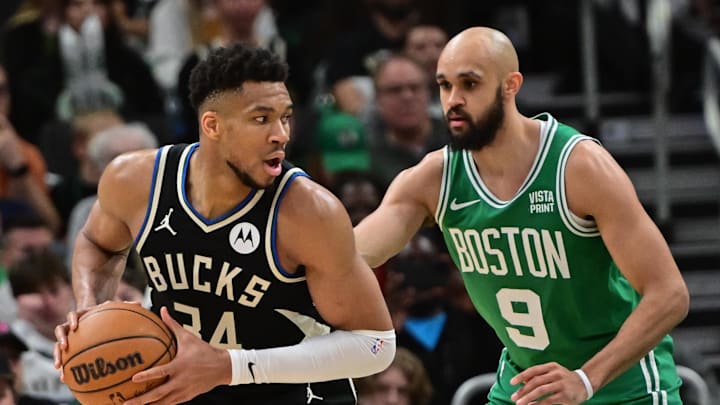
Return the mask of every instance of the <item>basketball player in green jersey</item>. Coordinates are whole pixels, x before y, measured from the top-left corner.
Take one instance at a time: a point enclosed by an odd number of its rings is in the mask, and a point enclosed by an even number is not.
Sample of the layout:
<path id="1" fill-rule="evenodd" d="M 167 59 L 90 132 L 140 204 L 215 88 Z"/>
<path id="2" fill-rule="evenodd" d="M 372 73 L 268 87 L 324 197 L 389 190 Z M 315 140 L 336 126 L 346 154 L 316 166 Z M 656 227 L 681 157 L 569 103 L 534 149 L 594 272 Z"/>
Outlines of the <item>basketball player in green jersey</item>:
<path id="1" fill-rule="evenodd" d="M 630 180 L 606 150 L 596 142 L 544 113 L 531 119 L 518 112 L 515 99 L 523 81 L 514 47 L 503 33 L 479 26 L 460 33 L 447 44 L 440 57 L 436 76 L 442 104 L 452 136 L 449 147 L 429 153 L 420 163 L 396 176 L 379 208 L 355 228 L 358 249 L 371 266 L 378 266 L 401 249 L 424 223 L 434 220 L 442 230 L 448 248 L 477 310 L 491 325 L 504 345 L 495 383 L 488 397 L 491 404 L 680 404 L 678 378 L 672 356 L 672 339 L 666 334 L 684 318 L 688 309 L 688 291 L 665 241 L 639 202 Z"/>

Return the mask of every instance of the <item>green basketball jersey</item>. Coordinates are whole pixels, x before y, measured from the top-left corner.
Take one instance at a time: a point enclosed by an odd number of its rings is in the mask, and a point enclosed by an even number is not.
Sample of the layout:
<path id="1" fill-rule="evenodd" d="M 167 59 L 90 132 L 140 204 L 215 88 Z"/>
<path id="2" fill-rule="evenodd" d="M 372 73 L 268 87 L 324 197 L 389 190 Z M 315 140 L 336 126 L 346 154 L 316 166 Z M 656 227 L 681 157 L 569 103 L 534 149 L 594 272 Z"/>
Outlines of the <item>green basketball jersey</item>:
<path id="1" fill-rule="evenodd" d="M 579 367 L 608 343 L 637 304 L 640 298 L 615 265 L 601 238 L 595 222 L 575 216 L 568 208 L 565 193 L 565 169 L 568 157 L 577 143 L 592 139 L 557 121 L 547 113 L 536 117 L 541 123 L 539 150 L 528 176 L 514 197 L 508 201 L 501 201 L 485 186 L 469 151 L 453 151 L 446 147 L 443 177 L 436 217 L 453 260 L 461 273 L 467 290 L 476 309 L 493 328 L 507 349 L 507 356 L 520 369 L 548 362 L 557 362 L 571 370 Z M 662 355 L 655 350 L 654 357 L 668 357 L 672 366 L 672 343 L 667 336 Z M 677 375 L 670 377 L 670 385 L 678 386 Z"/>

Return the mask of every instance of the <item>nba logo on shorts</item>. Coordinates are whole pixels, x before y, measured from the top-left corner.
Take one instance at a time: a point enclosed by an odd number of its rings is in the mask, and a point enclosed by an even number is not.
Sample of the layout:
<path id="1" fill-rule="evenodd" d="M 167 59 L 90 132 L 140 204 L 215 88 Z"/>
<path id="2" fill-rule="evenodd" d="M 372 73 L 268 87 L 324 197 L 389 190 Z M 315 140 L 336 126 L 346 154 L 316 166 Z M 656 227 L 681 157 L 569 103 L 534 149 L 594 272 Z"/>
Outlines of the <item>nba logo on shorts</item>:
<path id="1" fill-rule="evenodd" d="M 371 348 L 371 352 L 374 354 L 378 354 L 381 350 L 384 344 L 384 340 L 379 338 L 376 338 L 374 343 L 372 347 Z"/>
<path id="2" fill-rule="evenodd" d="M 254 252 L 259 245 L 260 239 L 260 233 L 256 226 L 247 222 L 243 222 L 235 225 L 231 230 L 229 234 L 229 240 L 230 244 L 235 251 L 241 254 L 248 254 Z"/>

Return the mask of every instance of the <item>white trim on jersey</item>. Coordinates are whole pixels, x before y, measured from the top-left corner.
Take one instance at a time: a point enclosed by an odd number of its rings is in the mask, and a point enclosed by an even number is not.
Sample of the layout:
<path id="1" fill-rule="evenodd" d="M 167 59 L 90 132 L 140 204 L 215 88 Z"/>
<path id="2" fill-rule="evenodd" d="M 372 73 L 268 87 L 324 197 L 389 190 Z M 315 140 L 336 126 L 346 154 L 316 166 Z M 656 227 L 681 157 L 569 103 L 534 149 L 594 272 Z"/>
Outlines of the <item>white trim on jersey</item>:
<path id="1" fill-rule="evenodd" d="M 153 185 L 150 198 L 148 205 L 147 215 L 143 224 L 143 228 L 139 232 L 140 237 L 137 241 L 136 246 L 136 251 L 139 253 L 143 247 L 146 240 L 153 227 L 154 220 L 157 212 L 166 164 L 167 156 L 171 146 L 165 146 L 158 152 L 157 161 L 157 169 L 154 178 L 152 179 Z"/>
<path id="2" fill-rule="evenodd" d="M 549 151 L 558 125 L 557 121 L 551 115 L 547 114 L 548 121 L 540 120 L 540 136 L 539 149 L 530 171 L 522 185 L 510 200 L 504 201 L 496 197 L 484 183 L 479 173 L 472 157 L 471 151 L 467 150 L 462 152 L 465 165 L 466 173 L 473 187 L 481 199 L 494 208 L 503 208 L 510 204 L 525 192 L 535 180 L 539 174 Z"/>
<path id="3" fill-rule="evenodd" d="M 574 148 L 579 142 L 587 140 L 593 141 L 599 143 L 597 140 L 586 135 L 580 134 L 576 134 L 570 139 L 561 152 L 560 157 L 560 162 L 558 163 L 556 181 L 556 191 L 560 216 L 567 229 L 577 236 L 584 237 L 598 237 L 600 233 L 595 222 L 585 219 L 579 217 L 570 210 L 567 200 L 565 186 L 565 170 L 569 156 Z"/>
<path id="4" fill-rule="evenodd" d="M 257 190 L 251 200 L 249 201 L 236 212 L 220 221 L 210 224 L 208 224 L 199 217 L 186 200 L 184 190 L 185 181 L 184 176 L 186 167 L 189 163 L 188 155 L 195 149 L 197 144 L 192 144 L 187 146 L 181 155 L 178 168 L 176 186 L 178 199 L 184 210 L 192 221 L 206 233 L 210 233 L 231 223 L 236 221 L 250 211 L 257 203 L 264 194 L 264 190 Z"/>
<path id="5" fill-rule="evenodd" d="M 265 246 L 267 261 L 268 265 L 272 272 L 278 280 L 288 283 L 294 283 L 303 281 L 307 278 L 303 276 L 291 277 L 286 276 L 276 265 L 272 247 L 273 224 L 275 216 L 276 207 L 283 192 L 288 182 L 297 174 L 305 174 L 302 170 L 296 167 L 287 171 L 278 186 L 271 205 L 265 232 Z"/>
<path id="6" fill-rule="evenodd" d="M 450 149 L 448 145 L 443 148 L 443 172 L 442 174 L 440 192 L 438 198 L 438 203 L 435 215 L 436 222 L 442 231 L 443 229 L 443 224 L 444 216 L 447 206 L 448 195 L 450 190 L 450 168 L 451 164 L 450 159 Z"/>

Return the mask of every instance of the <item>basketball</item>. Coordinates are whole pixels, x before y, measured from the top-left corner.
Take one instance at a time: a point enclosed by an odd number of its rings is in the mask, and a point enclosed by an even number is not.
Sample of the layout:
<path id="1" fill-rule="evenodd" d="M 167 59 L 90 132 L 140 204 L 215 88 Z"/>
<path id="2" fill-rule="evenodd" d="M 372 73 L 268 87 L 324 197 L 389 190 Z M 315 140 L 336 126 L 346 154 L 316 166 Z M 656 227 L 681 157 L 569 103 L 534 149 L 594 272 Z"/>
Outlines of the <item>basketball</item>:
<path id="1" fill-rule="evenodd" d="M 64 380 L 78 401 L 84 405 L 117 405 L 128 399 L 135 397 L 164 382 L 159 380 L 139 383 L 132 382 L 132 376 L 141 371 L 169 362 L 176 355 L 176 344 L 172 333 L 157 315 L 139 305 L 120 302 L 110 302 L 99 305 L 81 316 L 77 329 L 69 333 L 67 338 L 68 346 L 67 350 L 63 355 L 63 366 Z"/>

